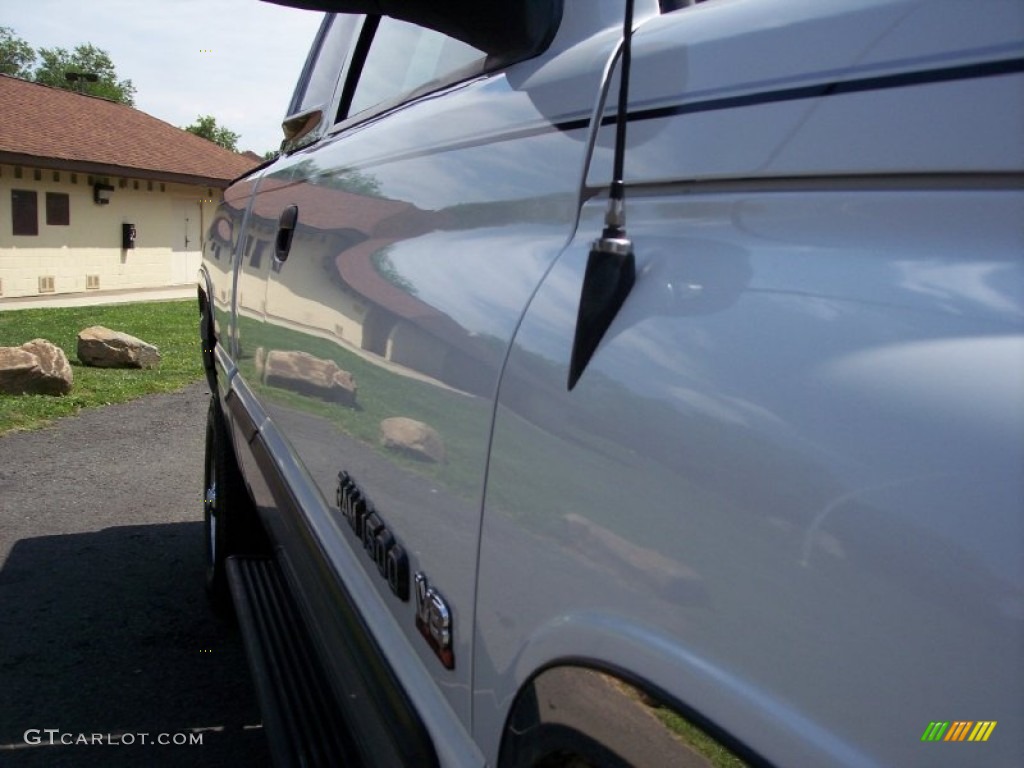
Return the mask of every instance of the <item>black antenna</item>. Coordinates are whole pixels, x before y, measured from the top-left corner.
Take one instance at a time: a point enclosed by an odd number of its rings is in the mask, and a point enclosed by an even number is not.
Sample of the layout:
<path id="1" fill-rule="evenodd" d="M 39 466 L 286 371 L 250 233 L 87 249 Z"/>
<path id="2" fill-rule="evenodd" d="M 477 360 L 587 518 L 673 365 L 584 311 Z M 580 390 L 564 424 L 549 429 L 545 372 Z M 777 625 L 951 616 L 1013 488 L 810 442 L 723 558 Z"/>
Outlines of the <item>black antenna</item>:
<path id="1" fill-rule="evenodd" d="M 624 203 L 625 199 L 624 176 L 624 168 L 628 114 L 628 90 L 630 79 L 632 26 L 633 20 L 634 0 L 626 0 L 621 62 L 619 96 L 617 108 L 616 131 L 614 154 L 613 179 L 610 191 L 608 210 L 606 214 L 605 227 L 602 238 L 607 238 L 611 236 L 625 237 L 625 218 Z"/>
<path id="2" fill-rule="evenodd" d="M 632 242 L 627 235 L 625 227 L 625 200 L 624 167 L 628 113 L 628 90 L 630 67 L 634 0 L 626 0 L 614 153 L 613 179 L 610 188 L 604 228 L 601 237 L 594 241 L 588 258 L 580 299 L 576 329 L 568 376 L 568 389 L 572 390 L 634 285 L 636 273 Z"/>

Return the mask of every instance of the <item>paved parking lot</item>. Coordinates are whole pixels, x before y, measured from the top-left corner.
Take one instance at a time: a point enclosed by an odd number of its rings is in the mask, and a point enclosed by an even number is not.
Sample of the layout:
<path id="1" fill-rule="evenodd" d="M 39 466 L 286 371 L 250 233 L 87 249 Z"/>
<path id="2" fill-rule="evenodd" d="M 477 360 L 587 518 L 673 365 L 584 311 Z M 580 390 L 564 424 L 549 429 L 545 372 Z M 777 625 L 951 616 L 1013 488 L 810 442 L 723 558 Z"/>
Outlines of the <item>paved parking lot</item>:
<path id="1" fill-rule="evenodd" d="M 185 391 L 87 411 L 40 431 L 0 436 L 0 765 L 18 768 L 33 766 L 245 766 L 268 764 L 269 759 L 239 634 L 232 624 L 212 615 L 203 595 L 201 496 L 203 435 L 208 389 L 199 383 Z M 158 745 L 156 741 L 186 741 L 185 745 Z"/>

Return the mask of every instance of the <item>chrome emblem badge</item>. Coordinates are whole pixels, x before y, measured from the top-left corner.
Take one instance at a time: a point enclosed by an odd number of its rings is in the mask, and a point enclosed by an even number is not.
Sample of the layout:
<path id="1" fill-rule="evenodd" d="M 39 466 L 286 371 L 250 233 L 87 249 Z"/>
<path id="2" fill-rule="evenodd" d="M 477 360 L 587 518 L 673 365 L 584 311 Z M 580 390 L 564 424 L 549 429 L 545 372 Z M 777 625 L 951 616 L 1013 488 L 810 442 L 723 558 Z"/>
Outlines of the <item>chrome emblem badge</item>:
<path id="1" fill-rule="evenodd" d="M 418 630 L 431 647 L 445 668 L 453 670 L 455 663 L 452 642 L 452 614 L 442 595 L 434 588 L 429 585 L 426 575 L 418 571 L 414 577 L 416 608 L 416 625 Z"/>
<path id="2" fill-rule="evenodd" d="M 370 501 L 347 472 L 341 471 L 338 476 L 339 481 L 336 493 L 336 505 L 370 559 L 375 563 L 380 574 L 386 581 L 392 593 L 405 603 L 409 598 L 409 570 L 408 559 L 404 549 L 398 542 Z"/>

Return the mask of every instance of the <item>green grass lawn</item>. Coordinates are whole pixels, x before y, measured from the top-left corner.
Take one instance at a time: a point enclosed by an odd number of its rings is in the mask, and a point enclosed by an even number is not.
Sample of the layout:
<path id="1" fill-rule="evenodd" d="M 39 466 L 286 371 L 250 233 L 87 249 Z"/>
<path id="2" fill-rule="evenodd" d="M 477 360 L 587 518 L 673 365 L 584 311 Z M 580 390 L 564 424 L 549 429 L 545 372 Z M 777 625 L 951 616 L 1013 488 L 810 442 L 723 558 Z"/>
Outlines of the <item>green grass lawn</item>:
<path id="1" fill-rule="evenodd" d="M 418 474 L 434 478 L 458 495 L 475 498 L 479 493 L 491 413 L 490 402 L 396 374 L 366 360 L 332 341 L 242 317 L 239 328 L 247 346 L 238 364 L 241 375 L 263 401 L 311 414 L 325 420 L 343 433 L 372 447 L 390 460 Z M 353 374 L 358 387 L 357 408 L 342 406 L 262 384 L 256 374 L 252 356 L 256 345 L 272 350 L 302 350 L 322 359 L 334 360 L 341 368 Z M 439 464 L 420 461 L 387 450 L 379 444 L 380 423 L 384 418 L 404 416 L 425 422 L 439 431 L 447 453 L 446 461 Z"/>
<path id="2" fill-rule="evenodd" d="M 198 330 L 198 314 L 195 301 L 177 301 L 89 307 L 29 309 L 0 312 L 0 346 L 16 346 L 35 338 L 44 338 L 60 346 L 66 353 L 73 369 L 74 381 L 72 392 L 64 397 L 37 395 L 0 395 L 0 433 L 38 428 L 53 419 L 75 413 L 82 408 L 127 401 L 151 393 L 176 391 L 203 377 Z M 92 325 L 101 325 L 136 336 L 158 347 L 162 358 L 159 368 L 149 370 L 92 368 L 82 365 L 77 358 L 77 333 Z"/>

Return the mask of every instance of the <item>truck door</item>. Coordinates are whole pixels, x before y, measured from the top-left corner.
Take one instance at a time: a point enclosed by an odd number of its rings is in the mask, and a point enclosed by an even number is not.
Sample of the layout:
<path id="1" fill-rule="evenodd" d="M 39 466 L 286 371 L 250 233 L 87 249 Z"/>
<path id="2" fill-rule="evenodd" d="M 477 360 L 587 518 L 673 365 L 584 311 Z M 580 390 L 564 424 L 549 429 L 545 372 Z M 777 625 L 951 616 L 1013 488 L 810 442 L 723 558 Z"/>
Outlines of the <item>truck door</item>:
<path id="1" fill-rule="evenodd" d="M 263 430 L 268 441 L 279 441 L 305 507 L 301 519 L 271 512 L 268 522 L 310 607 L 309 613 L 327 648 L 347 631 L 315 561 L 324 552 L 357 601 L 374 637 L 399 660 L 413 659 L 441 705 L 417 707 L 429 719 L 453 716 L 469 732 L 475 573 L 484 479 L 497 381 L 512 334 L 530 295 L 568 239 L 574 226 L 588 125 L 600 73 L 583 72 L 571 93 L 531 84 L 544 57 L 497 70 L 481 51 L 425 28 L 385 18 L 367 22 L 357 47 L 365 55 L 342 89 L 341 118 L 313 148 L 284 156 L 267 171 L 254 206 L 255 241 L 244 268 L 268 277 L 263 303 L 247 305 L 239 324 L 244 353 L 240 371 L 269 415 Z"/>

